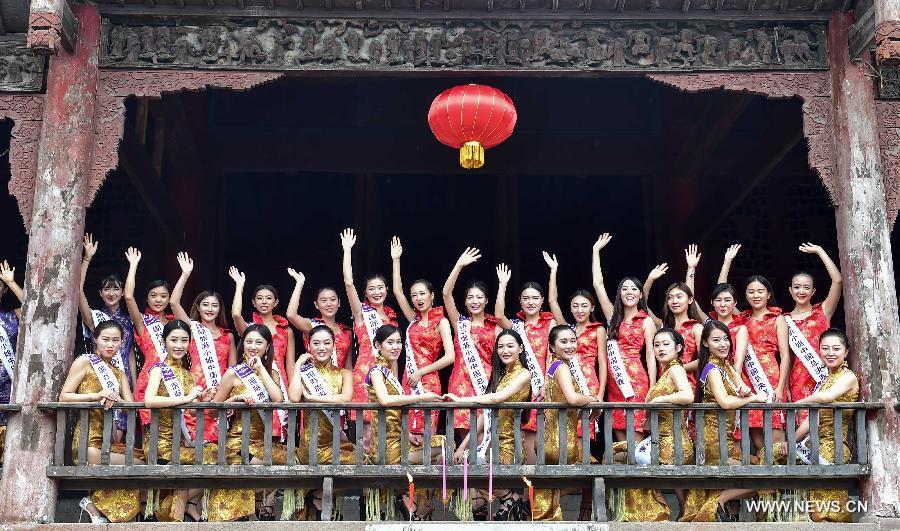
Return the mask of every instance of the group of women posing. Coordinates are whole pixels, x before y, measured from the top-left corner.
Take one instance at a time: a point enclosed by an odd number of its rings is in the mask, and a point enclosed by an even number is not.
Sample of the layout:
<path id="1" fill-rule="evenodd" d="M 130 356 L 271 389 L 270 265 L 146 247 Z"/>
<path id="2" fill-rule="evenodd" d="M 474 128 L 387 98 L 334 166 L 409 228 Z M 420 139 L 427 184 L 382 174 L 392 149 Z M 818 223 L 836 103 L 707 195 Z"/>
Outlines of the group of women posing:
<path id="1" fill-rule="evenodd" d="M 462 314 L 453 293 L 462 270 L 482 257 L 478 249 L 469 248 L 459 257 L 442 289 L 444 307 L 435 306 L 434 286 L 426 280 L 415 280 L 404 292 L 399 268 L 403 250 L 398 238 L 391 241 L 393 295 L 409 324 L 403 334 L 394 311 L 386 303 L 389 281 L 379 274 L 367 277 L 361 295 L 354 283 L 351 253 L 357 237 L 350 228 L 341 233 L 344 285 L 353 316 L 352 329 L 334 319 L 341 304 L 337 290 L 323 286 L 315 294 L 316 317 L 297 314 L 305 275 L 288 268 L 296 283 L 284 317 L 274 314 L 280 300 L 273 286 L 261 284 L 252 291 L 252 324 L 243 319 L 244 275 L 233 266 L 228 273 L 236 285 L 230 312 L 239 341 L 226 326 L 221 295 L 213 290 L 200 293 L 186 311 L 180 300 L 194 264 L 184 252 L 177 257 L 183 272 L 171 292 L 164 280 L 149 283 L 143 312 L 135 296 L 135 277 L 142 254 L 132 247 L 126 252 L 129 268 L 124 285 L 113 275 L 100 282 L 101 309 L 95 311 L 82 295 L 81 311 L 94 351 L 75 360 L 59 400 L 102 402 L 107 408 L 119 400 L 145 401 L 149 407 L 163 407 L 203 400 L 222 402 L 308 401 L 326 403 L 374 401 L 389 407 L 450 399 L 490 404 L 508 401 L 553 401 L 578 406 L 594 402 L 715 402 L 729 411 L 751 402 L 782 401 L 808 402 L 850 396 L 850 389 L 830 381 L 837 370 L 843 383 L 853 375 L 842 364 L 847 339 L 835 331 L 824 335 L 840 296 L 840 272 L 821 247 L 804 243 L 799 251 L 819 255 L 831 278 L 831 288 L 823 303 L 813 305 L 813 276 L 802 272 L 792 277 L 789 291 L 796 304 L 790 314 L 777 308 L 772 284 L 763 276 L 752 276 L 743 289 L 751 310 L 736 311 L 737 290 L 726 282 L 730 265 L 741 246 L 729 247 L 711 302 L 713 310 L 708 318 L 693 298 L 693 278 L 700 256 L 695 247 L 686 250 L 688 278 L 669 286 L 660 319 L 645 303 L 652 283 L 666 273 L 666 264 L 655 267 L 644 285 L 634 276 L 621 280 L 611 301 L 604 284 L 599 255 L 612 238 L 604 233 L 594 245 L 592 255 L 593 287 L 608 326 L 594 321 L 595 300 L 591 291 L 577 290 L 569 299 L 573 323 L 568 324 L 557 299 L 557 258 L 544 252 L 550 274 L 547 301 L 541 284 L 528 281 L 519 292 L 520 311 L 508 318 L 504 298 L 511 271 L 500 263 L 494 313 L 488 313 L 489 293 L 485 284 L 476 281 L 465 287 Z M 272 494 L 264 495 L 256 508 L 254 490 L 212 490 L 155 494 L 143 502 L 162 518 L 200 517 L 204 511 L 211 520 L 232 520 L 256 513 L 272 517 Z M 94 492 L 82 505 L 95 517 L 127 522 L 143 503 L 135 491 Z M 682 519 L 714 519 L 728 500 L 749 494 L 742 491 L 692 491 L 683 496 Z M 232 422 L 226 441 L 219 441 L 214 417 L 204 422 L 204 455 L 213 458 L 217 444 L 226 444 L 229 463 L 240 463 L 241 421 Z M 479 441 L 468 441 L 469 413 L 460 409 L 451 419 L 461 441 L 457 457 L 483 455 L 488 440 L 485 419 L 479 417 Z M 567 444 L 568 461 L 576 463 L 582 450 L 575 430 L 569 430 L 567 441 L 559 441 L 555 430 L 548 430 L 544 446 L 546 463 L 558 462 L 560 444 Z M 410 463 L 421 462 L 424 424 L 437 434 L 437 417 L 415 412 L 410 419 Z M 561 519 L 558 490 L 538 489 L 532 509 L 535 519 Z M 341 429 L 343 419 L 318 414 L 318 461 L 331 461 L 332 429 Z M 399 410 L 388 410 L 386 462 L 400 463 Z M 514 462 L 511 412 L 497 418 L 501 463 Z M 659 517 L 648 513 L 647 492 L 626 491 L 624 517 L 638 520 Z M 522 418 L 524 462 L 535 463 L 536 412 L 532 410 Z M 252 463 L 261 463 L 265 443 L 262 418 L 254 412 L 249 413 Z M 160 411 L 159 461 L 171 459 L 172 413 Z M 102 414 L 91 414 L 87 461 L 99 464 Z M 501 494 L 499 517 L 515 518 L 523 513 L 524 501 L 512 491 Z M 367 413 L 358 441 L 368 454 L 374 452 L 372 436 L 378 420 Z M 415 518 L 426 518 L 433 509 L 429 495 L 405 502 Z M 750 412 L 750 433 L 756 449 L 762 449 L 762 413 Z M 626 414 L 616 409 L 612 422 L 616 441 L 625 440 Z M 707 418 L 703 435 L 708 446 L 718 444 L 715 415 Z M 317 493 L 302 493 L 302 516 L 314 517 Z M 98 243 L 85 236 L 82 282 Z M 784 418 L 779 413 L 773 421 L 775 443 L 784 444 Z M 195 419 L 185 414 L 183 430 L 187 447 L 193 442 Z M 303 430 L 297 459 L 308 464 L 308 428 Z M 273 442 L 272 463 L 286 463 L 286 446 Z M 301 332 L 307 354 L 297 357 L 292 326 Z M 633 428 L 641 438 L 646 430 L 644 413 L 636 410 Z M 340 461 L 353 463 L 353 442 L 342 442 Z M 448 388 L 443 390 L 438 370 L 453 365 Z M 274 416 L 273 434 L 286 432 L 283 416 Z M 0 270 L 4 286 L 15 286 L 8 268 Z M 140 348 L 145 363 L 137 371 L 133 347 Z M 181 454 L 181 463 L 193 462 L 193 447 Z M 110 462 L 124 463 L 124 456 L 114 450 Z M 569 426 L 576 425 L 577 410 L 569 409 Z M 560 410 L 546 410 L 551 427 Z M 141 425 L 149 424 L 150 412 L 141 410 Z M 443 437 L 433 436 L 430 444 L 440 449 Z M 359 346 L 354 359 L 351 355 L 354 334 Z M 733 429 L 728 429 L 728 448 L 733 450 Z M 663 413 L 661 426 L 674 437 Z M 476 498 L 475 513 L 487 513 Z M 303 415 L 304 429 L 313 416 Z M 127 313 L 119 307 L 124 294 Z"/>

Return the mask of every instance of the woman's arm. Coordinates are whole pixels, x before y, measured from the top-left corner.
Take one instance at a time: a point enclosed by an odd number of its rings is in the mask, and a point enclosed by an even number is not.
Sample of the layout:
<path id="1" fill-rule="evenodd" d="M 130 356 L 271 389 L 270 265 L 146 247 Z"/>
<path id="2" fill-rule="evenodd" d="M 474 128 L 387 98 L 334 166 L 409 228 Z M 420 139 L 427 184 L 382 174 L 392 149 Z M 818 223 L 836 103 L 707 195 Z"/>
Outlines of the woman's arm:
<path id="1" fill-rule="evenodd" d="M 288 386 L 288 402 L 297 403 L 301 402 L 306 394 L 305 386 L 300 375 L 300 368 L 312 359 L 312 354 L 306 353 L 297 358 L 292 374 L 291 372 L 290 382 Z"/>
<path id="2" fill-rule="evenodd" d="M 596 399 L 589 395 L 585 395 L 576 390 L 574 382 L 568 364 L 562 363 L 554 373 L 554 377 L 564 397 L 567 404 L 575 406 L 582 406 L 594 401 Z"/>
<path id="3" fill-rule="evenodd" d="M 741 325 L 738 329 L 735 340 L 735 350 L 734 355 L 735 359 L 735 363 L 734 367 L 739 377 L 742 376 L 745 360 L 747 353 L 747 346 L 749 343 L 749 335 L 746 326 Z"/>
<path id="4" fill-rule="evenodd" d="M 233 369 L 229 368 L 223 375 L 219 385 L 216 389 L 216 392 L 211 402 L 222 403 L 229 402 L 230 395 L 238 378 Z"/>
<path id="5" fill-rule="evenodd" d="M 301 272 L 299 272 L 292 268 L 288 268 L 287 272 L 295 281 L 295 285 L 289 300 L 286 312 L 286 317 L 289 322 L 303 333 L 308 334 L 314 326 L 309 319 L 298 314 L 298 310 L 300 302 L 300 298 L 305 282 L 305 275 Z"/>
<path id="6" fill-rule="evenodd" d="M 725 253 L 721 269 L 716 283 L 727 283 L 731 265 L 741 248 L 741 244 L 734 244 L 729 246 Z"/>
<path id="7" fill-rule="evenodd" d="M 400 268 L 400 261 L 403 251 L 401 243 L 398 237 L 394 236 L 391 241 L 390 250 L 392 261 L 392 290 L 397 301 L 399 308 L 408 321 L 412 321 L 416 317 L 416 313 L 410 304 L 403 289 Z"/>
<path id="8" fill-rule="evenodd" d="M 603 397 L 605 394 L 608 376 L 607 359 L 607 338 L 605 329 L 599 326 L 596 330 L 598 347 L 597 358 L 597 369 L 599 385 L 599 396 Z"/>
<path id="9" fill-rule="evenodd" d="M 500 404 L 509 401 L 514 394 L 525 388 L 525 386 L 530 386 L 530 373 L 527 371 L 522 371 L 504 388 L 492 393 L 488 393 L 479 396 L 465 397 L 460 397 L 458 401 L 475 403 L 489 405 Z"/>
<path id="10" fill-rule="evenodd" d="M 694 394 L 691 387 L 684 368 L 676 364 L 669 368 L 667 373 L 677 391 L 668 395 L 658 396 L 649 401 L 651 403 L 666 403 L 683 405 L 692 403 L 694 399 Z"/>
<path id="11" fill-rule="evenodd" d="M 649 296 L 653 285 L 656 280 L 660 278 L 668 271 L 668 267 L 667 263 L 662 263 L 653 268 L 648 274 L 643 287 L 643 295 L 646 301 L 649 301 Z M 648 303 L 648 314 L 657 327 L 662 327 L 662 322 L 650 308 Z"/>
<path id="12" fill-rule="evenodd" d="M 607 322 L 610 320 L 613 312 L 613 303 L 609 298 L 604 285 L 603 277 L 600 262 L 600 251 L 611 241 L 612 237 L 609 233 L 603 233 L 593 245 L 592 260 L 592 277 L 593 285 L 601 309 Z"/>
<path id="13" fill-rule="evenodd" d="M 294 332 L 292 329 L 288 328 L 288 332 L 286 349 L 285 360 L 285 368 L 289 378 L 293 373 L 296 357 L 296 342 Z"/>
<path id="14" fill-rule="evenodd" d="M 238 364 L 238 360 L 237 353 L 236 344 L 234 335 L 232 335 L 230 341 L 230 348 L 228 362 L 228 367 L 234 366 Z"/>
<path id="15" fill-rule="evenodd" d="M 196 400 L 202 390 L 201 388 L 196 386 L 191 389 L 187 395 L 180 397 L 161 396 L 158 394 L 160 385 L 162 382 L 162 372 L 160 367 L 154 367 L 150 370 L 145 399 L 145 404 L 151 408 L 161 408 L 177 406 L 190 403 Z"/>
<path id="16" fill-rule="evenodd" d="M 432 402 L 440 400 L 439 396 L 433 393 L 427 392 L 420 395 L 392 395 L 388 393 L 385 383 L 383 374 L 379 370 L 374 370 L 369 373 L 370 382 L 376 394 L 376 399 L 381 406 L 402 406 L 422 402 Z"/>
<path id="17" fill-rule="evenodd" d="M 134 293 L 135 289 L 137 267 L 141 258 L 141 252 L 137 249 L 130 246 L 126 252 L 126 258 L 129 263 L 129 269 L 126 277 L 124 289 L 124 297 L 126 302 L 126 306 L 133 323 L 135 335 L 139 336 L 143 335 L 145 327 L 142 314 L 137 304 Z"/>
<path id="18" fill-rule="evenodd" d="M 94 242 L 90 233 L 84 235 L 83 248 L 83 256 L 80 281 L 79 311 L 85 326 L 92 334 L 95 325 L 93 321 L 93 314 L 86 296 L 84 289 L 89 264 L 96 252 L 99 242 Z"/>
<path id="19" fill-rule="evenodd" d="M 721 375 L 718 370 L 710 370 L 707 376 L 707 383 L 717 404 L 724 409 L 734 409 L 739 408 L 751 402 L 765 402 L 765 396 L 761 396 L 757 393 L 746 397 L 738 397 L 730 395 L 727 392 Z"/>
<path id="20" fill-rule="evenodd" d="M 342 393 L 338 394 L 334 394 L 322 397 L 316 396 L 306 393 L 305 397 L 307 402 L 329 404 L 346 403 L 352 401 L 353 391 L 353 380 L 352 371 L 346 369 L 342 369 Z"/>
<path id="21" fill-rule="evenodd" d="M 170 299 L 170 305 L 176 318 L 190 324 L 190 317 L 181 305 L 181 300 L 186 283 L 193 269 L 193 261 L 186 252 L 180 252 L 176 257 L 182 272 L 172 291 Z"/>
<path id="22" fill-rule="evenodd" d="M 455 328 L 459 318 L 460 314 L 456 306 L 453 291 L 459 275 L 462 269 L 466 266 L 476 262 L 481 257 L 479 249 L 467 247 L 454 265 L 442 289 L 442 295 L 446 311 L 451 325 Z"/>
<path id="23" fill-rule="evenodd" d="M 101 400 L 101 393 L 88 393 L 84 394 L 76 392 L 85 375 L 87 370 L 91 370 L 89 361 L 86 356 L 79 356 L 74 361 L 68 373 L 59 396 L 59 402 L 95 402 Z"/>
<path id="24" fill-rule="evenodd" d="M 829 321 L 834 314 L 842 293 L 842 277 L 839 269 L 822 247 L 807 242 L 800 246 L 800 250 L 805 253 L 812 254 L 817 254 L 825 266 L 831 281 L 830 287 L 826 298 L 822 304 L 822 309 Z"/>
<path id="25" fill-rule="evenodd" d="M 562 324 L 566 322 L 564 315 L 558 301 L 558 288 L 557 284 L 558 262 L 555 254 L 551 255 L 544 250 L 543 255 L 545 263 L 549 266 L 548 298 L 549 307 L 556 321 Z"/>
<path id="26" fill-rule="evenodd" d="M 786 322 L 783 315 L 776 318 L 776 331 L 778 342 L 780 356 L 779 371 L 779 377 L 775 391 L 776 395 L 775 400 L 782 403 L 785 399 L 785 391 L 789 377 L 791 365 L 791 352 L 788 339 L 788 331 Z"/>
<path id="27" fill-rule="evenodd" d="M 235 291 L 231 308 L 231 313 L 237 335 L 241 336 L 249 325 L 242 316 L 242 304 L 243 292 L 246 278 L 244 273 L 238 270 L 235 266 L 231 266 L 228 271 L 229 277 L 235 282 Z"/>
<path id="28" fill-rule="evenodd" d="M 703 326 L 699 324 L 695 324 L 692 328 L 690 333 L 693 335 L 694 340 L 694 344 L 699 346 L 701 343 L 701 338 Z M 683 365 L 684 370 L 688 372 L 697 372 L 699 369 L 699 360 L 695 358 L 695 359 Z"/>
<path id="29" fill-rule="evenodd" d="M 652 347 L 653 343 L 653 339 L 656 333 L 657 329 L 653 320 L 649 317 L 644 320 L 643 327 L 644 334 L 645 356 L 650 385 L 651 387 L 655 384 L 657 377 L 657 365 L 655 355 L 654 357 Z"/>
<path id="30" fill-rule="evenodd" d="M 132 380 L 130 383 L 130 388 L 134 389 L 136 379 L 138 374 L 135 355 L 134 343 L 133 341 L 130 350 L 129 348 L 128 359 L 129 367 Z"/>
<path id="31" fill-rule="evenodd" d="M 505 295 L 508 283 L 511 277 L 511 272 L 506 264 L 502 263 L 497 266 L 496 270 L 498 281 L 498 291 L 495 303 L 495 308 L 494 315 L 498 320 L 499 326 L 505 329 L 512 328 L 512 322 L 505 316 Z"/>
<path id="32" fill-rule="evenodd" d="M 354 284 L 352 265 L 352 247 L 355 245 L 356 237 L 353 229 L 345 229 L 340 236 L 343 253 L 342 264 L 342 271 L 343 279 L 355 326 L 362 323 L 362 303 Z"/>
<path id="33" fill-rule="evenodd" d="M 838 398 L 849 391 L 853 391 L 858 390 L 858 380 L 855 374 L 850 371 L 848 371 L 841 375 L 838 379 L 830 388 L 820 390 L 804 398 L 795 401 L 795 403 L 828 404 L 836 402 Z"/>
<path id="34" fill-rule="evenodd" d="M 440 370 L 453 364 L 455 355 L 455 352 L 452 339 L 452 332 L 450 324 L 446 318 L 442 318 L 439 323 L 438 330 L 442 340 L 443 350 L 442 356 L 430 364 L 418 369 L 419 376 L 414 382 L 410 376 L 409 385 L 412 387 L 418 384 L 422 377 L 426 375 Z"/>
<path id="35" fill-rule="evenodd" d="M 691 244 L 685 251 L 685 256 L 687 267 L 685 283 L 690 289 L 694 295 L 694 301 L 692 305 L 698 312 L 700 316 L 700 322 L 704 323 L 709 319 L 709 315 L 705 312 L 697 301 L 699 300 L 695 287 L 695 278 L 696 272 L 702 253 L 699 253 L 699 247 L 695 244 Z"/>

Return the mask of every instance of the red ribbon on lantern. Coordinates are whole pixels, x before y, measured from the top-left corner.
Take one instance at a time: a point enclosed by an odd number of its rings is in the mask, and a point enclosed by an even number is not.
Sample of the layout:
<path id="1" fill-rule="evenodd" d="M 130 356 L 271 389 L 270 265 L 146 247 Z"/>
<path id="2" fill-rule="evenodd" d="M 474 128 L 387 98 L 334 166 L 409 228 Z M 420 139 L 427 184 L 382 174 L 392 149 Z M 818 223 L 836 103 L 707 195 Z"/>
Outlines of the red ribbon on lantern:
<path id="1" fill-rule="evenodd" d="M 432 103 L 428 115 L 429 126 L 436 138 L 445 145 L 460 150 L 460 165 L 467 169 L 481 168 L 484 163 L 484 151 L 505 141 L 512 133 L 517 120 L 517 112 L 511 99 L 503 92 L 492 87 L 474 84 L 452 87 L 436 97 Z"/>

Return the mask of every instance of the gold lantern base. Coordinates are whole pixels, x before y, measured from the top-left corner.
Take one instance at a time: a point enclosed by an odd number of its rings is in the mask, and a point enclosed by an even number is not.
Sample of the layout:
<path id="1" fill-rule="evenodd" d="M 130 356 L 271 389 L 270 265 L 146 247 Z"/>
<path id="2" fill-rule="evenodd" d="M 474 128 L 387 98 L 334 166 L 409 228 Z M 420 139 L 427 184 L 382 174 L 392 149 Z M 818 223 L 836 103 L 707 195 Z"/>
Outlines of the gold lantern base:
<path id="1" fill-rule="evenodd" d="M 474 169 L 481 168 L 484 164 L 484 149 L 480 143 L 476 141 L 468 141 L 460 149 L 460 166 L 466 169 Z"/>

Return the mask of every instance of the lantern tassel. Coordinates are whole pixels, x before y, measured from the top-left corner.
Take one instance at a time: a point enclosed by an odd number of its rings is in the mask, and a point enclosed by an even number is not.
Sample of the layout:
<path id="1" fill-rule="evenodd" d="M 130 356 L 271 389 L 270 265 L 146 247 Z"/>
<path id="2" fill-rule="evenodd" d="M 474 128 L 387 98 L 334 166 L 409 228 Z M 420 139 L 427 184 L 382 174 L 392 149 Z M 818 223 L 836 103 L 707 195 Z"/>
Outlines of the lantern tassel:
<path id="1" fill-rule="evenodd" d="M 481 168 L 484 164 L 484 147 L 477 141 L 471 141 L 464 143 L 460 150 L 460 166 L 466 169 L 474 169 Z"/>

